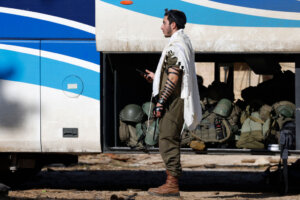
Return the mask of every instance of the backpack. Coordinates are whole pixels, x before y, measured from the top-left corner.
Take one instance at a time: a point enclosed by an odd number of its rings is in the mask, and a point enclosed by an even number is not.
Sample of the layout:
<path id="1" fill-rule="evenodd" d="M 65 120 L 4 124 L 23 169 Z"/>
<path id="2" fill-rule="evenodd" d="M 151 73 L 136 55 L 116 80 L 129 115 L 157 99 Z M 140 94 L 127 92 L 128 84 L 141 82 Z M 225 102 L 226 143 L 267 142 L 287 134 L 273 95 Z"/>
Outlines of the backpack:
<path id="1" fill-rule="evenodd" d="M 182 136 L 182 145 L 188 145 L 193 148 L 192 141 L 196 141 L 195 140 L 203 142 L 207 146 L 216 146 L 223 147 L 230 144 L 231 141 L 233 141 L 235 132 L 238 131 L 238 127 L 240 110 L 237 106 L 233 105 L 231 101 L 227 99 L 221 99 L 218 103 L 213 110 L 208 110 L 204 112 L 202 120 L 194 131 L 187 131 L 186 129 Z M 201 147 L 203 146 L 201 142 Z"/>
<path id="2" fill-rule="evenodd" d="M 222 118 L 218 116 L 214 113 L 209 113 L 201 122 L 194 131 L 191 131 L 191 136 L 196 139 L 204 142 L 205 143 L 213 143 L 211 144 L 219 143 L 223 143 L 227 141 L 232 136 L 232 132 L 228 121 L 224 118 Z"/>
<path id="3" fill-rule="evenodd" d="M 136 128 L 134 125 L 135 124 L 127 123 L 129 122 L 126 123 L 120 120 L 119 133 L 119 135 L 120 141 L 124 143 L 128 146 L 132 148 L 140 148 L 143 146 L 142 143 L 139 142 L 139 138 L 142 136 L 137 133 Z"/>
<path id="4" fill-rule="evenodd" d="M 257 112 L 252 112 L 250 116 L 245 120 L 242 126 L 241 131 L 240 139 L 237 141 L 236 146 L 237 148 L 258 149 L 263 149 L 264 147 L 264 136 L 268 130 L 269 129 L 270 119 L 268 119 L 265 121 L 261 120 L 260 113 L 256 111 Z"/>
<path id="5" fill-rule="evenodd" d="M 270 144 L 279 144 L 279 140 L 281 131 L 286 123 L 290 122 L 294 122 L 294 117 L 295 105 L 288 101 L 281 101 L 275 103 L 271 106 L 267 105 L 263 105 L 259 110 L 259 112 L 253 112 L 245 119 L 241 129 L 241 134 L 240 138 L 236 144 L 236 148 L 262 149 L 266 147 Z"/>
<path id="6" fill-rule="evenodd" d="M 295 111 L 296 107 L 294 106 L 296 105 L 291 102 L 287 101 L 280 101 L 273 104 L 272 107 L 270 120 L 271 120 L 270 124 L 270 128 L 267 133 L 265 137 L 265 145 L 274 144 L 279 144 L 280 134 L 281 132 L 284 128 L 285 124 L 289 123 L 295 123 Z"/>

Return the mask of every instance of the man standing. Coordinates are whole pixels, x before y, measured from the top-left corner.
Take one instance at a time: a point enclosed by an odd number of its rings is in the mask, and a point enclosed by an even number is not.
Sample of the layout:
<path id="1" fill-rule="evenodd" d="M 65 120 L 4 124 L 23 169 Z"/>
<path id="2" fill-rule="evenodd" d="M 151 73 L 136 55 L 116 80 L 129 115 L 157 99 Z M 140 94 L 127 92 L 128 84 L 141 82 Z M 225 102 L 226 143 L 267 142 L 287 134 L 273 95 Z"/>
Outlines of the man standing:
<path id="1" fill-rule="evenodd" d="M 151 188 L 147 191 L 152 195 L 165 196 L 180 196 L 179 191 L 178 178 L 182 171 L 180 160 L 180 139 L 181 133 L 185 124 L 188 129 L 193 130 L 201 120 L 202 115 L 201 111 L 200 100 L 194 62 L 194 52 L 190 41 L 183 31 L 186 23 L 186 16 L 182 11 L 176 10 L 170 10 L 166 9 L 161 28 L 165 37 L 171 39 L 163 51 L 155 73 L 145 70 L 148 74 L 144 77 L 150 82 L 153 82 L 153 91 L 152 95 L 158 99 L 154 111 L 155 117 L 160 118 L 159 129 L 160 127 L 159 144 L 159 150 L 166 167 L 167 179 L 165 184 L 157 188 Z"/>

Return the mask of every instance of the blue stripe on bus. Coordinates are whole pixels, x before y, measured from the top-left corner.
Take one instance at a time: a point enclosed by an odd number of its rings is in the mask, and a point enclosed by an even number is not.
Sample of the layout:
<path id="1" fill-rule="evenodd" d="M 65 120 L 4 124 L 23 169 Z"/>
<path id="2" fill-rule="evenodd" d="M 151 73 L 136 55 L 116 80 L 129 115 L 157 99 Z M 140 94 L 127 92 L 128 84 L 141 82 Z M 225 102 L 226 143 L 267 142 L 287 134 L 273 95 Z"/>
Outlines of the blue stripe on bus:
<path id="1" fill-rule="evenodd" d="M 226 4 L 239 6 L 251 8 L 261 9 L 274 11 L 293 12 L 300 12 L 300 1 L 298 0 L 243 0 L 239 1 L 235 0 L 210 0 L 213 1 L 218 2 Z"/>
<path id="2" fill-rule="evenodd" d="M 78 93 L 78 90 L 70 89 L 68 90 L 65 86 L 64 80 L 71 76 L 75 76 L 80 78 L 83 84 L 83 91 L 82 95 L 99 100 L 100 100 L 100 73 L 90 70 L 79 67 L 71 64 L 60 62 L 55 60 L 41 57 L 41 64 L 42 67 L 41 72 L 41 85 L 52 88 L 63 90 L 74 93 Z M 73 81 L 68 83 L 73 84 Z"/>
<path id="3" fill-rule="evenodd" d="M 65 55 L 84 60 L 95 63 L 96 64 L 100 64 L 100 55 L 96 48 L 96 42 L 94 41 L 64 41 L 53 40 L 49 41 L 42 41 L 42 50 L 47 51 L 54 52 L 60 54 Z"/>
<path id="4" fill-rule="evenodd" d="M 0 27 L 2 27 L 0 33 L 0 37 L 5 38 L 34 38 L 38 39 L 43 38 L 67 38 L 88 39 L 94 39 L 96 35 L 78 29 L 55 23 L 47 21 L 21 16 L 3 13 L 0 13 Z"/>
<path id="5" fill-rule="evenodd" d="M 122 5 L 119 1 L 101 0 L 107 3 L 112 4 L 119 7 L 137 12 L 159 18 L 163 18 L 165 8 L 174 9 L 178 9 L 183 11 L 187 14 L 187 19 L 189 23 L 205 25 L 226 26 L 253 27 L 300 27 L 300 20 L 292 20 L 280 19 L 265 17 L 254 16 L 245 14 L 242 14 L 215 9 L 186 2 L 179 0 L 163 0 L 165 1 L 157 0 L 146 1 L 144 0 L 134 0 L 134 3 L 131 5 Z M 277 17 L 276 15 L 273 17 Z"/>
<path id="6" fill-rule="evenodd" d="M 100 73 L 83 68 L 70 64 L 51 59 L 45 58 L 41 58 L 38 56 L 28 54 L 5 50 L 0 49 L 0 79 L 27 83 L 36 85 L 40 85 L 48 87 L 75 93 L 78 92 L 77 90 L 67 89 L 64 84 L 64 80 L 71 75 L 77 76 L 82 80 L 83 84 L 83 91 L 82 95 L 99 100 L 100 100 Z"/>
<path id="7" fill-rule="evenodd" d="M 95 26 L 95 0 L 0 0 L 0 7 L 5 7 L 25 10 L 30 11 L 47 14 L 76 21 L 93 26 Z"/>
<path id="8" fill-rule="evenodd" d="M 94 41 L 77 41 L 71 40 L 73 41 L 49 40 L 42 40 L 42 50 L 60 54 L 72 57 L 91 62 L 96 64 L 100 64 L 100 55 L 98 51 L 97 53 L 96 46 L 96 42 Z M 0 40 L 0 44 L 4 44 L 23 47 L 39 50 L 40 50 L 40 40 L 35 40 L 37 41 L 31 40 L 28 41 L 24 40 Z"/>
<path id="9" fill-rule="evenodd" d="M 0 77 L 1 79 L 28 83 L 33 84 L 39 85 L 40 83 L 40 58 L 41 57 L 28 54 L 20 53 L 12 51 L 4 50 L 0 49 Z"/>

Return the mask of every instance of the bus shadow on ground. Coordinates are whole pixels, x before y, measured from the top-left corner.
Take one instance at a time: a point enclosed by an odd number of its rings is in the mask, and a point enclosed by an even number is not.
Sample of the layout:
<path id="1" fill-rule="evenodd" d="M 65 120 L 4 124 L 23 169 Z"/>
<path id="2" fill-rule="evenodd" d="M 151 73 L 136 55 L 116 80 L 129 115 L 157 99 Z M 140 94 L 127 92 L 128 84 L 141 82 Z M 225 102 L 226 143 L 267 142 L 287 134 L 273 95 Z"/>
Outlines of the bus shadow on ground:
<path id="1" fill-rule="evenodd" d="M 23 190 L 35 188 L 64 189 L 91 190 L 112 190 L 110 191 L 120 190 L 137 189 L 146 190 L 151 187 L 156 187 L 164 183 L 166 178 L 166 175 L 164 171 L 122 170 L 118 171 L 114 170 L 92 171 L 54 171 L 43 171 L 26 181 L 13 187 L 14 190 Z M 266 173 L 268 172 L 255 172 L 233 171 L 185 171 L 180 178 L 180 187 L 181 191 L 237 191 L 260 192 L 278 192 L 282 186 L 278 178 L 278 172 Z M 289 186 L 289 193 L 300 193 L 299 186 L 300 188 L 299 179 L 293 174 L 294 179 L 291 179 Z M 299 176 L 300 175 L 300 171 L 298 171 Z"/>

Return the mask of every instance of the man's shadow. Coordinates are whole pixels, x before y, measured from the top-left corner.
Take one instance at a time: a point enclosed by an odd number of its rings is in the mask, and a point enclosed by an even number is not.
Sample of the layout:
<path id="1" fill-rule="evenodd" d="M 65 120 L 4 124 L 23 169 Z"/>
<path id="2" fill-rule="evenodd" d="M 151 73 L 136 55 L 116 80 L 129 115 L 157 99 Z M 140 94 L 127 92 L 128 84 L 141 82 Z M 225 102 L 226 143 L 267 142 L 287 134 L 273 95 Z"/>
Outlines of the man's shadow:
<path id="1" fill-rule="evenodd" d="M 7 98 L 4 91 L 6 89 L 4 88 L 6 84 L 10 84 L 7 82 L 10 81 L 16 72 L 16 70 L 14 66 L 0 66 L 0 127 L 14 129 L 19 127 L 22 123 L 25 110 L 25 108 L 21 105 L 20 105 L 19 101 L 11 101 L 13 100 Z"/>

